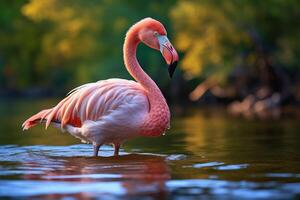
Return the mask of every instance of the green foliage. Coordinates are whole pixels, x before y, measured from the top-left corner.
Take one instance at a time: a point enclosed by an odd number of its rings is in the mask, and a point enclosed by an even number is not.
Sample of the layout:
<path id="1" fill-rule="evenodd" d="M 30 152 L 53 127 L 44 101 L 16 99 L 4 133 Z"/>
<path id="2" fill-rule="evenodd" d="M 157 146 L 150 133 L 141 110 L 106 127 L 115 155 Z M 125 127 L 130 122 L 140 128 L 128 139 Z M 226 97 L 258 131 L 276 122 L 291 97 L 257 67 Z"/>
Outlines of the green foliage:
<path id="1" fill-rule="evenodd" d="M 45 87 L 58 88 L 63 91 L 84 83 L 112 77 L 130 78 L 123 65 L 122 46 L 127 29 L 135 22 L 142 18 L 150 16 L 163 22 L 169 32 L 169 36 L 181 54 L 180 66 L 183 70 L 187 79 L 196 77 L 211 78 L 219 81 L 226 80 L 234 67 L 240 65 L 247 67 L 255 66 L 259 55 L 258 50 L 261 46 L 265 49 L 276 64 L 292 71 L 299 68 L 300 39 L 299 12 L 300 3 L 296 0 L 268 0 L 264 1 L 252 0 L 237 1 L 202 0 L 154 1 L 143 0 L 137 1 L 107 0 L 28 0 L 4 0 L 0 4 L 0 83 L 2 88 L 14 88 L 23 89 L 37 85 Z M 160 74 L 167 74 L 160 54 L 141 46 L 138 52 L 139 59 L 144 68 L 163 88 L 167 88 L 168 79 Z"/>
<path id="2" fill-rule="evenodd" d="M 224 1 L 213 0 L 191 1 L 180 0 L 171 10 L 171 16 L 176 34 L 176 45 L 180 51 L 185 52 L 185 55 L 181 63 L 183 68 L 186 72 L 187 78 L 198 77 L 196 76 L 212 77 L 220 81 L 227 78 L 233 67 L 239 65 L 253 67 L 258 59 L 258 49 L 263 48 L 271 57 L 273 61 L 287 68 L 297 68 L 300 64 L 298 59 L 300 43 L 299 37 L 300 33 L 299 19 L 300 15 L 299 9 L 300 3 L 296 0 L 287 0 L 289 1 L 277 0 L 256 1 L 251 0 L 237 1 L 238 0 Z"/>
<path id="3" fill-rule="evenodd" d="M 11 88 L 23 88 L 36 81 L 37 75 L 35 65 L 34 63 L 40 48 L 40 36 L 42 31 L 36 28 L 33 23 L 20 14 L 20 10 L 26 1 L 3 1 L 0 5 L 0 27 L 1 25 L 0 34 L 0 71 L 1 85 Z"/>
<path id="4" fill-rule="evenodd" d="M 131 78 L 123 66 L 122 46 L 124 41 L 125 34 L 129 27 L 140 19 L 150 16 L 165 21 L 170 21 L 160 18 L 166 14 L 165 9 L 171 2 L 163 3 L 156 1 L 133 1 L 127 2 L 119 0 L 115 0 L 111 1 L 107 0 L 92 0 L 88 1 L 78 0 L 71 1 L 67 0 L 32 0 L 30 1 L 14 1 L 7 3 L 1 3 L 1 10 L 6 11 L 8 14 L 2 12 L 1 17 L 6 19 L 1 20 L 1 27 L 6 27 L 0 31 L 1 47 L 0 45 L 1 59 L 4 59 L 1 69 L 3 69 L 1 80 L 6 86 L 11 80 L 16 80 L 17 84 L 12 87 L 21 88 L 36 85 L 65 89 L 84 83 L 112 77 L 116 77 Z M 138 52 L 142 63 L 147 63 L 146 70 L 156 79 L 165 85 L 165 83 L 158 72 L 160 71 L 167 72 L 159 66 L 165 66 L 159 54 L 147 49 L 142 48 L 143 52 Z M 13 74 L 9 76 L 3 72 L 8 68 L 12 68 Z"/>

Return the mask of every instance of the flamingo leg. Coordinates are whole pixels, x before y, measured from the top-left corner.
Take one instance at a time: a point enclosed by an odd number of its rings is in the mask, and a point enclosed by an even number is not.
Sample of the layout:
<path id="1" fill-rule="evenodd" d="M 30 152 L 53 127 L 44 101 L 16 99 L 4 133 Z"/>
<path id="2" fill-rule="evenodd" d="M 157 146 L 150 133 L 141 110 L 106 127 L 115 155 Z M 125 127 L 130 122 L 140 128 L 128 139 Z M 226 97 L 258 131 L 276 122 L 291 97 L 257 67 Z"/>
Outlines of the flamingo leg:
<path id="1" fill-rule="evenodd" d="M 98 156 L 98 153 L 101 145 L 97 144 L 95 144 L 93 145 L 94 153 L 93 151 L 93 156 L 96 157 Z"/>
<path id="2" fill-rule="evenodd" d="M 114 156 L 118 156 L 119 154 L 120 144 L 116 143 L 114 145 Z"/>

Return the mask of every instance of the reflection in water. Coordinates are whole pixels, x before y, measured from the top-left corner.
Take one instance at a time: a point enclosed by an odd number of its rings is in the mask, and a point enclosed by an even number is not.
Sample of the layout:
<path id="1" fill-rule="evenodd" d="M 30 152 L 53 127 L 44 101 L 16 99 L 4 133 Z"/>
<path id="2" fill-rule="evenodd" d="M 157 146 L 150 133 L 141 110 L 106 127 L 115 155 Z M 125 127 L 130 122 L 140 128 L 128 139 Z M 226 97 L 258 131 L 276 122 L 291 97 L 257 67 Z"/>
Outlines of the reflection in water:
<path id="1" fill-rule="evenodd" d="M 111 157 L 113 148 L 104 145 L 99 158 L 91 158 L 92 148 L 88 145 L 83 144 L 75 145 L 78 141 L 68 134 L 59 133 L 56 129 L 50 129 L 45 132 L 41 126 L 23 134 L 18 125 L 33 112 L 41 109 L 48 102 L 40 102 L 40 106 L 32 107 L 32 103 L 24 102 L 17 103 L 13 102 L 11 106 L 0 106 L 0 198 L 6 197 L 49 198 L 90 198 L 99 197 L 103 199 L 171 199 L 197 199 L 201 198 L 218 199 L 239 199 L 248 198 L 273 199 L 289 199 L 299 197 L 300 193 L 300 133 L 300 125 L 298 120 L 294 119 L 267 120 L 261 121 L 253 119 L 247 120 L 231 117 L 218 110 L 201 111 L 197 109 L 190 111 L 186 110 L 183 116 L 173 116 L 172 127 L 165 136 L 157 138 L 141 138 L 125 144 L 118 159 Z M 52 105 L 57 101 L 48 103 Z M 22 146 L 6 144 L 17 144 Z"/>
<path id="2" fill-rule="evenodd" d="M 208 152 L 224 148 L 224 139 L 222 136 L 225 125 L 225 121 L 221 119 L 216 116 L 207 116 L 200 113 L 196 113 L 184 118 L 181 122 L 182 128 L 185 133 L 185 137 L 186 145 L 187 150 L 195 154 Z M 212 143 L 214 145 L 208 145 Z"/>
<path id="3" fill-rule="evenodd" d="M 214 161 L 238 164 L 245 163 L 245 159 L 250 164 L 261 164 L 268 160 L 268 162 L 275 162 L 282 161 L 282 164 L 295 162 L 296 156 L 300 152 L 296 150 L 300 145 L 300 135 L 298 134 L 300 127 L 298 120 L 282 119 L 279 121 L 268 120 L 264 121 L 251 121 L 243 119 L 229 117 L 228 115 L 217 110 L 216 112 L 192 112 L 186 117 L 179 121 L 180 125 L 180 130 L 184 131 L 184 139 L 186 143 L 186 149 L 193 154 L 202 157 L 202 161 L 210 162 Z"/>
<path id="4" fill-rule="evenodd" d="M 167 196 L 167 190 L 164 183 L 171 178 L 168 167 L 163 157 L 154 155 L 143 155 L 139 154 L 123 155 L 117 157 L 86 157 L 82 156 L 78 157 L 69 157 L 68 153 L 73 149 L 79 149 L 80 146 L 84 150 L 89 147 L 86 145 L 75 145 L 68 148 L 39 146 L 44 151 L 36 151 L 25 147 L 7 146 L 1 149 L 1 153 L 6 150 L 7 153 L 12 152 L 5 159 L 1 159 L 0 162 L 15 162 L 11 166 L 7 166 L 0 175 L 7 178 L 16 177 L 24 181 L 0 181 L 0 196 L 9 196 L 13 194 L 15 196 L 33 196 L 56 198 L 65 195 L 76 197 L 90 197 L 94 195 L 124 195 L 129 196 L 136 195 L 141 196 L 146 195 L 149 197 L 161 198 Z M 112 149 L 107 150 L 103 153 L 108 155 Z M 24 191 L 24 183 L 27 187 Z M 4 189 L 9 187 L 9 191 Z M 88 152 L 85 156 L 89 156 Z"/>

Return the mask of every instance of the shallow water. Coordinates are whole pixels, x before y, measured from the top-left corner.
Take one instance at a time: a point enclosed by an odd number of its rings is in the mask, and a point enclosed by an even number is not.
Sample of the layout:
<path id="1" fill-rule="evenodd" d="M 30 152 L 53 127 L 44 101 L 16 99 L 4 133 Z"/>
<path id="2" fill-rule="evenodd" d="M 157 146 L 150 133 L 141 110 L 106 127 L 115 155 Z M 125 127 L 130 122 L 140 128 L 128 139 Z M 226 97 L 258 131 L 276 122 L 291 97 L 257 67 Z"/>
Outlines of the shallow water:
<path id="1" fill-rule="evenodd" d="M 42 127 L 37 127 L 22 134 L 20 125 L 24 119 L 40 109 L 55 104 L 56 100 L 44 100 L 42 101 L 19 101 L 1 102 L 0 108 L 0 198 L 64 198 L 62 197 L 117 199 L 199 199 L 199 197 L 213 199 L 247 199 L 251 198 L 266 199 L 300 199 L 300 126 L 299 119 L 251 120 L 230 117 L 222 109 L 206 110 L 195 108 L 179 112 L 173 112 L 172 127 L 165 136 L 157 138 L 139 138 L 125 144 L 121 150 L 121 157 L 112 157 L 113 148 L 107 145 L 102 147 L 99 158 L 92 157 L 92 145 L 82 144 L 67 133 L 62 133 L 51 127 L 45 132 Z"/>

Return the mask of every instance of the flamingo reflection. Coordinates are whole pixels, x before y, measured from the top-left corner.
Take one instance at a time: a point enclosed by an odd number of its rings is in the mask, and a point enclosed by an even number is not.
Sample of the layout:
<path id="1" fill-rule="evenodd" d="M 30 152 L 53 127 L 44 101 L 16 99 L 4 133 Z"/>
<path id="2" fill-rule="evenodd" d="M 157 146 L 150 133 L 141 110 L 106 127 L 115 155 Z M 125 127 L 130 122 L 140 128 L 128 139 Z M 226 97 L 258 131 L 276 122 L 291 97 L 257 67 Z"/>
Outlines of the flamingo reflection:
<path id="1" fill-rule="evenodd" d="M 65 196 L 79 198 L 87 198 L 102 195 L 119 195 L 129 197 L 133 195 L 145 196 L 160 199 L 166 197 L 168 192 L 164 183 L 171 178 L 169 169 L 163 156 L 150 155 L 132 154 L 115 157 L 103 157 L 99 158 L 95 157 L 55 157 L 55 160 L 63 160 L 63 164 L 58 165 L 43 171 L 43 174 L 29 174 L 23 175 L 23 178 L 29 180 L 40 180 L 58 183 L 58 188 L 60 183 L 68 183 L 70 187 L 78 187 L 78 191 L 68 192 L 67 185 L 65 195 L 59 192 L 40 196 L 38 197 L 49 198 L 57 198 Z M 44 167 L 41 162 L 33 163 L 29 163 L 33 168 Z M 90 185 L 90 189 L 86 190 L 83 188 Z M 96 187 L 95 191 L 91 191 L 91 187 Z M 80 189 L 82 184 L 82 190 Z"/>

